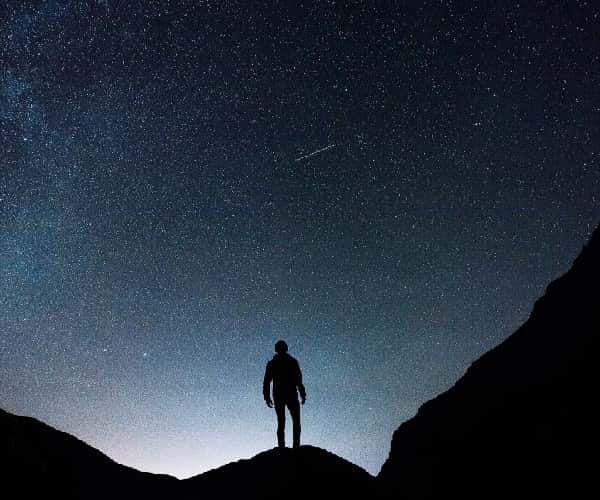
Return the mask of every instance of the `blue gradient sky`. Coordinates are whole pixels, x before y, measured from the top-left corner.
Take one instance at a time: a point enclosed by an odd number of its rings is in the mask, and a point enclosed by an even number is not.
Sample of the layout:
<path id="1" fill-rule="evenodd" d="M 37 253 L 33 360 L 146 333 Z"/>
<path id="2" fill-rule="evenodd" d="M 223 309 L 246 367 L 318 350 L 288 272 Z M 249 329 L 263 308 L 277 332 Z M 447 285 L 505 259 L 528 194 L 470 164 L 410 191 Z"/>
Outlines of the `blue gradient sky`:
<path id="1" fill-rule="evenodd" d="M 526 317 L 548 282 L 568 268 L 600 218 L 598 21 L 589 2 L 497 2 L 488 6 L 474 2 L 283 2 L 266 7 L 263 2 L 108 2 L 3 2 L 0 15 L 0 408 L 35 417 L 81 438 L 118 461 L 140 469 L 186 477 L 269 448 L 275 445 L 275 415 L 262 403 L 261 378 L 275 341 L 284 338 L 303 369 L 309 399 L 303 409 L 303 441 L 335 452 L 376 474 L 388 453 L 392 431 L 428 399 L 450 386 L 474 359 L 509 335 Z M 335 146 L 299 161 L 294 161 L 330 145 Z"/>

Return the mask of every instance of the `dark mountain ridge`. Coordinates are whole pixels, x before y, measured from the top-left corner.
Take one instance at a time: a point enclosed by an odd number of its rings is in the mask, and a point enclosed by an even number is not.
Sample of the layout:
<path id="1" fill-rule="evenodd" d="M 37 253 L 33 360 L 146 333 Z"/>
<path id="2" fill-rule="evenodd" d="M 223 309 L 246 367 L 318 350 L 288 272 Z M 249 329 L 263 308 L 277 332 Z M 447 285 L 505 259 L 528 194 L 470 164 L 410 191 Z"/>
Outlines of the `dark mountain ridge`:
<path id="1" fill-rule="evenodd" d="M 363 469 L 325 450 L 311 446 L 302 446 L 297 449 L 274 449 L 263 452 L 252 458 L 231 463 L 185 480 L 179 480 L 171 476 L 143 472 L 117 463 L 101 452 L 69 434 L 55 429 L 31 417 L 19 416 L 0 410 L 0 448 L 2 452 L 0 462 L 4 491 L 18 492 L 14 498 L 109 499 L 146 499 L 241 498 L 253 499 L 276 498 L 330 498 L 337 495 L 345 496 L 373 490 L 374 478 Z"/>
<path id="2" fill-rule="evenodd" d="M 18 491 L 14 498 L 108 499 L 279 498 L 376 498 L 383 494 L 389 498 L 430 498 L 436 496 L 468 498 L 583 497 L 595 489 L 595 447 L 599 414 L 596 408 L 598 340 L 600 329 L 600 225 L 569 271 L 549 285 L 543 297 L 538 300 L 528 320 L 515 333 L 475 362 L 451 389 L 423 405 L 415 417 L 402 424 L 394 434 L 389 457 L 376 479 L 359 467 L 324 450 L 309 445 L 294 449 L 273 449 L 182 481 L 169 476 L 141 472 L 117 463 L 85 443 L 32 418 L 16 416 L 0 410 L 0 438 L 3 491 Z"/>
<path id="3" fill-rule="evenodd" d="M 513 335 L 477 360 L 451 389 L 423 405 L 415 417 L 401 425 L 394 434 L 390 454 L 378 477 L 394 496 L 406 495 L 424 497 L 437 495 L 484 496 L 507 494 L 520 496 L 563 493 L 572 494 L 592 485 L 591 463 L 588 458 L 594 453 L 593 438 L 597 437 L 598 412 L 596 408 L 598 343 L 600 328 L 600 227 L 598 227 L 570 270 L 547 287 L 545 295 L 537 301 L 529 318 Z"/>
<path id="4" fill-rule="evenodd" d="M 176 478 L 166 475 L 146 473 L 117 463 L 98 450 L 69 434 L 55 429 L 33 418 L 14 415 L 0 409 L 0 445 L 2 450 L 0 464 L 4 480 L 2 487 L 20 493 L 13 498 L 62 498 L 66 499 L 85 498 L 93 499 L 108 498 L 138 498 L 158 498 L 169 493 L 178 482 Z"/>

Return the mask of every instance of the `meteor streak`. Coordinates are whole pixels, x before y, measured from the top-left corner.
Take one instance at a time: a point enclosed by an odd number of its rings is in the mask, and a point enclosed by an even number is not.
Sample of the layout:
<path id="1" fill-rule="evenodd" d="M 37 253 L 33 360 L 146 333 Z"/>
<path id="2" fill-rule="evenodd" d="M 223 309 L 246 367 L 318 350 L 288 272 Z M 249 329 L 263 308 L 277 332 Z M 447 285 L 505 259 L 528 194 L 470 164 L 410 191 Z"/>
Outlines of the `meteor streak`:
<path id="1" fill-rule="evenodd" d="M 296 162 L 301 161 L 308 158 L 318 154 L 332 148 L 336 146 L 336 144 L 332 144 L 308 154 L 295 159 Z"/>

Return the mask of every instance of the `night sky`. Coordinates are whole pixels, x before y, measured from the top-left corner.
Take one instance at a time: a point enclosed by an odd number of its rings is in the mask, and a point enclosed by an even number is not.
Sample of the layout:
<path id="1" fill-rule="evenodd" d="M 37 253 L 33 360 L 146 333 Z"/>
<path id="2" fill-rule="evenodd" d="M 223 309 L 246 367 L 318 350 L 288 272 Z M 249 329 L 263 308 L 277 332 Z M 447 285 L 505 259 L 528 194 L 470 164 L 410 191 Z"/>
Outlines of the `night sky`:
<path id="1" fill-rule="evenodd" d="M 376 473 L 389 453 L 391 433 L 425 401 L 449 387 L 478 356 L 508 336 L 524 320 L 550 280 L 566 271 L 600 219 L 600 18 L 593 1 L 442 1 L 262 2 L 240 1 L 171 2 L 149 1 L 25 2 L 8 0 L 0 9 L 0 408 L 35 417 L 79 437 L 120 462 L 140 469 L 186 477 L 275 446 L 275 415 L 262 400 L 261 379 L 275 341 L 283 337 L 302 366 L 309 399 L 303 409 L 303 441 L 330 450 Z"/>

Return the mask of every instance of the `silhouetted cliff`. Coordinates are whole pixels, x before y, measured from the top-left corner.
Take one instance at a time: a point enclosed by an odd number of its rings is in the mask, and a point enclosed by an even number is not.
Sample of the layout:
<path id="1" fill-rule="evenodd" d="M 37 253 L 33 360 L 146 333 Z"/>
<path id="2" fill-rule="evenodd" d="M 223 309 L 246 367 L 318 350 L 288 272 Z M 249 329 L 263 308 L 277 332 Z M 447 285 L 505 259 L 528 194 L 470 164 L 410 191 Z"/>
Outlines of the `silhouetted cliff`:
<path id="1" fill-rule="evenodd" d="M 0 469 L 2 473 L 2 492 L 13 492 L 5 498 L 89 499 L 144 498 L 163 498 L 177 486 L 179 480 L 169 476 L 146 473 L 118 464 L 96 449 L 68 434 L 57 430 L 33 418 L 13 415 L 0 409 Z"/>
<path id="2" fill-rule="evenodd" d="M 424 405 L 394 433 L 390 455 L 376 480 L 358 466 L 321 449 L 305 445 L 297 449 L 274 449 L 185 480 L 146 473 L 118 464 L 83 442 L 31 418 L 15 416 L 0 410 L 0 437 L 2 493 L 16 489 L 15 498 L 107 499 L 175 499 L 225 498 L 263 499 L 378 498 L 380 491 L 393 498 L 447 497 L 452 498 L 538 498 L 549 497 L 582 498 L 589 495 L 586 490 L 594 491 L 596 428 L 600 415 L 596 408 L 598 341 L 600 330 L 600 226 L 567 273 L 549 285 L 544 296 L 538 300 L 529 319 L 509 338 L 476 361 L 454 387 Z"/>
<path id="3" fill-rule="evenodd" d="M 598 339 L 600 332 L 600 226 L 567 273 L 550 284 L 544 296 L 537 301 L 530 317 L 511 337 L 478 359 L 451 389 L 423 405 L 414 418 L 401 425 L 394 434 L 390 454 L 378 477 L 388 488 L 392 497 L 422 497 L 442 495 L 453 497 L 498 496 L 505 494 L 514 497 L 566 494 L 571 496 L 593 485 L 592 458 L 595 454 L 598 419 L 597 401 Z"/>

